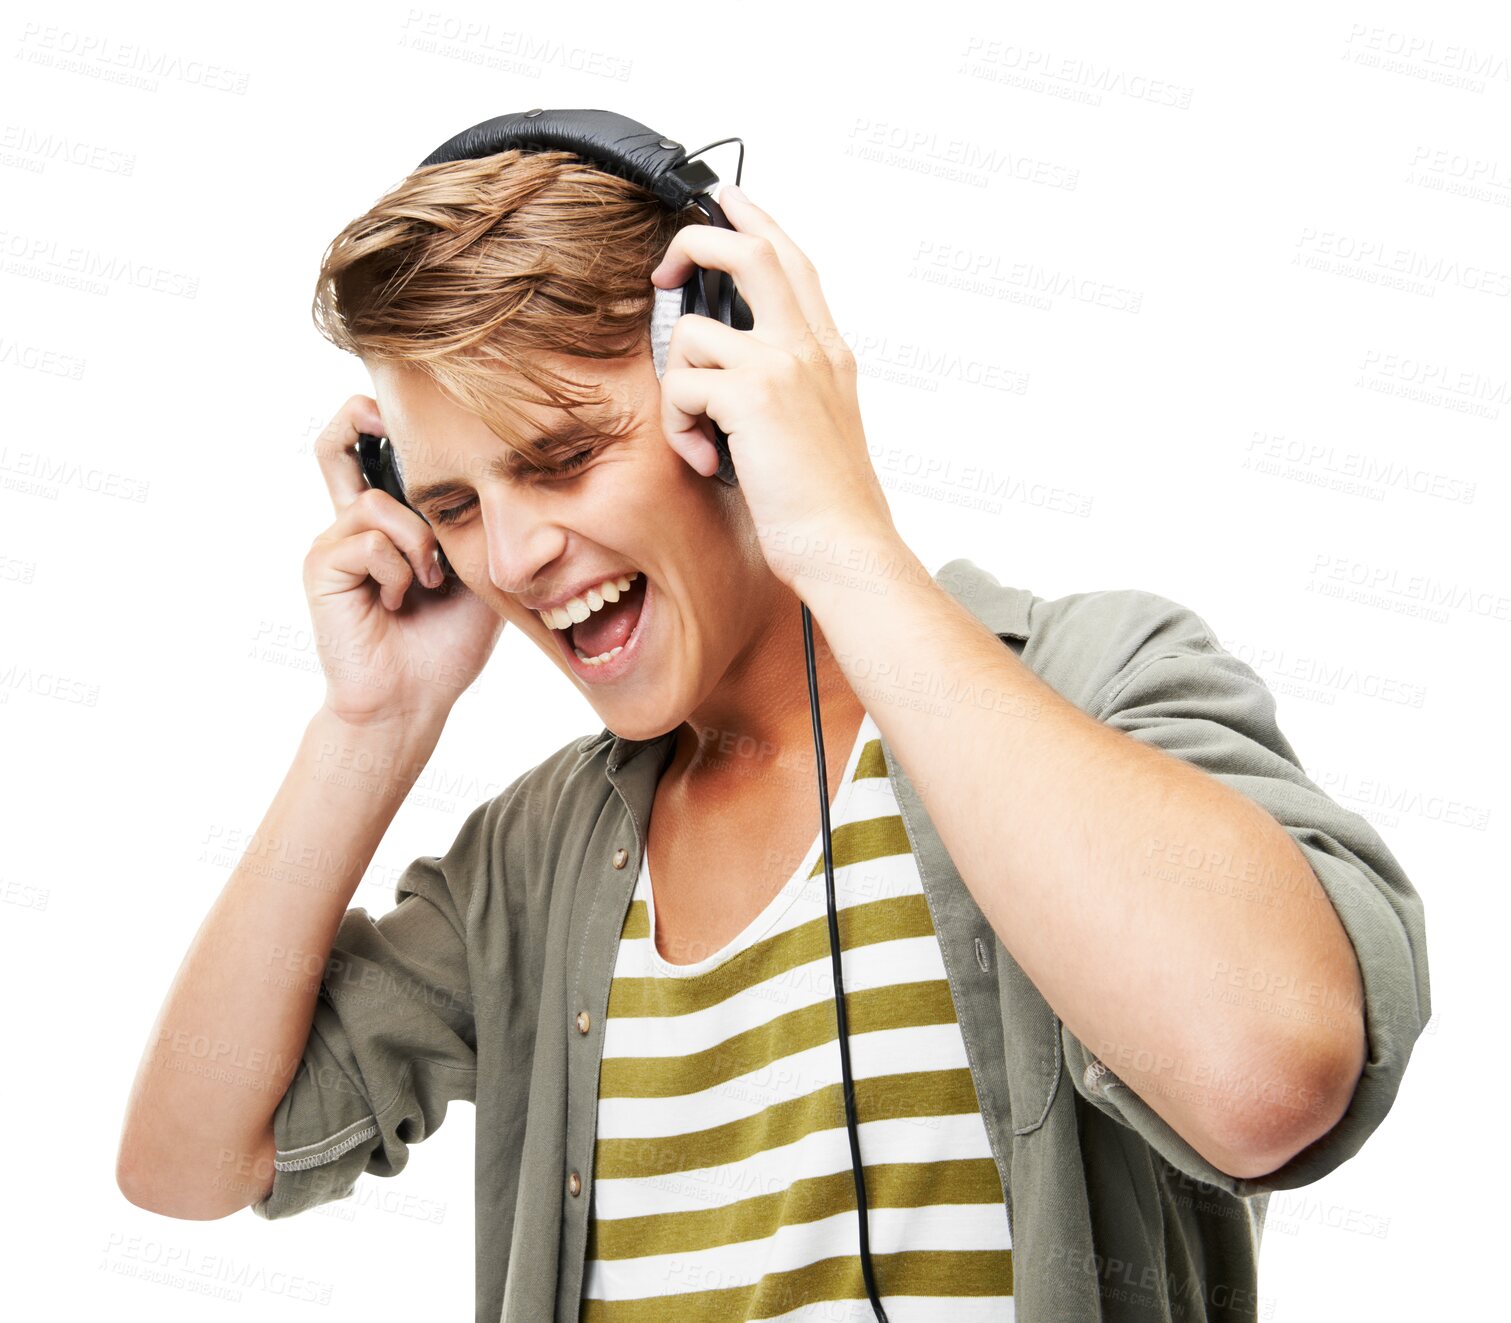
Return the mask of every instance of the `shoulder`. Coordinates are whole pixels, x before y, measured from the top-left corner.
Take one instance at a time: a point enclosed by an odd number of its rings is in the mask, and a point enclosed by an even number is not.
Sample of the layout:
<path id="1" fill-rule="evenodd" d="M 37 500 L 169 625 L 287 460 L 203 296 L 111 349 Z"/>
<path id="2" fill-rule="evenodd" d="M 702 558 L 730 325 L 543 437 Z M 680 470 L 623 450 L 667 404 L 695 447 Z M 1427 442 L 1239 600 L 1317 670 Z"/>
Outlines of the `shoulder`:
<path id="1" fill-rule="evenodd" d="M 551 821 L 565 811 L 575 816 L 595 797 L 601 800 L 613 791 L 605 773 L 612 740 L 604 738 L 606 731 L 593 736 L 577 736 L 515 778 L 501 793 L 479 809 L 485 810 L 497 835 L 549 827 Z"/>
<path id="2" fill-rule="evenodd" d="M 470 916 L 505 877 L 526 878 L 526 887 L 544 884 L 544 872 L 538 866 L 562 822 L 584 822 L 597 815 L 583 812 L 594 794 L 601 800 L 611 789 L 602 771 L 608 745 L 578 736 L 515 777 L 501 792 L 475 805 L 468 813 L 444 854 L 414 861 L 399 879 L 397 899 L 412 891 L 433 890 L 438 882 L 450 891 L 456 911 Z"/>
<path id="3" fill-rule="evenodd" d="M 1033 653 L 1024 658 L 1046 682 L 1086 711 L 1101 716 L 1135 677 L 1161 658 L 1186 657 L 1198 666 L 1224 655 L 1208 623 L 1195 609 L 1162 594 L 1137 587 L 1077 592 L 1041 602 L 1034 617 Z"/>
<path id="4" fill-rule="evenodd" d="M 1158 658 L 1179 656 L 1212 658 L 1224 652 L 1207 620 L 1192 607 L 1160 593 L 1140 588 L 1112 588 L 1080 591 L 1051 598 L 1030 595 L 1027 637 L 1020 653 L 1022 661 L 1055 690 L 1088 711 L 1096 711 L 1131 676 Z"/>
<path id="5" fill-rule="evenodd" d="M 1104 671 L 1122 671 L 1127 665 L 1162 655 L 1215 652 L 1222 650 L 1207 620 L 1192 607 L 1161 594 L 1137 587 L 1076 592 L 1052 599 L 1036 599 L 1031 612 L 1032 639 L 1045 656 L 1064 663 L 1080 659 Z"/>
<path id="6" fill-rule="evenodd" d="M 967 558 L 955 558 L 933 574 L 932 579 L 995 633 L 1029 641 L 1035 654 L 1095 652 L 1101 654 L 1116 653 L 1126 659 L 1147 645 L 1214 651 L 1219 647 L 1206 621 L 1191 608 L 1167 596 L 1141 588 L 1097 589 L 1046 598 L 1027 587 L 1005 582 Z"/>

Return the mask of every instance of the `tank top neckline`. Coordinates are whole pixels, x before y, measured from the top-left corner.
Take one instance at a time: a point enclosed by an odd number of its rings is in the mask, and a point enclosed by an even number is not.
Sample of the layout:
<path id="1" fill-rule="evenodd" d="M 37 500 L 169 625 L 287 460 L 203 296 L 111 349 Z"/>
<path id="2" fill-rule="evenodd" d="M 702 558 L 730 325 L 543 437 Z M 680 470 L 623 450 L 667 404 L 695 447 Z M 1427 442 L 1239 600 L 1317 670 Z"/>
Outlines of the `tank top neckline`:
<path id="1" fill-rule="evenodd" d="M 785 915 L 810 880 L 824 886 L 820 859 L 822 830 L 820 824 L 798 868 L 743 930 L 718 949 L 700 960 L 687 964 L 673 964 L 662 957 L 656 943 L 654 891 L 650 872 L 649 849 L 644 850 L 637 890 L 645 899 L 650 937 L 647 952 L 648 963 L 655 974 L 675 978 L 691 978 L 711 972 L 760 939 Z M 844 773 L 830 806 L 831 832 L 842 821 L 862 749 L 873 737 L 870 713 L 864 713 L 846 761 Z M 809 878 L 816 866 L 819 870 L 819 876 Z"/>

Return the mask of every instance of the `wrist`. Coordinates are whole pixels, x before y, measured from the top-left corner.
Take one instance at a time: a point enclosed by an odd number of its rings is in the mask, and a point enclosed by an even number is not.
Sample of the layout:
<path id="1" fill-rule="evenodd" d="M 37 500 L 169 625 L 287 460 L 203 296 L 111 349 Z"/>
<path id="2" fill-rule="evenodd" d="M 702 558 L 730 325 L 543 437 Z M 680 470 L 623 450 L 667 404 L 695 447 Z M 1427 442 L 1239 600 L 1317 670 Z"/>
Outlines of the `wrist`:
<path id="1" fill-rule="evenodd" d="M 307 747 L 330 776 L 345 778 L 355 776 L 370 780 L 368 789 L 404 796 L 423 771 L 438 742 L 448 714 L 408 714 L 369 721 L 354 721 L 322 705 L 308 723 L 305 739 Z"/>
<path id="2" fill-rule="evenodd" d="M 931 575 L 895 530 L 888 527 L 865 526 L 840 529 L 803 540 L 807 554 L 789 561 L 789 587 L 815 615 L 845 599 L 880 604 L 900 584 L 930 583 Z"/>

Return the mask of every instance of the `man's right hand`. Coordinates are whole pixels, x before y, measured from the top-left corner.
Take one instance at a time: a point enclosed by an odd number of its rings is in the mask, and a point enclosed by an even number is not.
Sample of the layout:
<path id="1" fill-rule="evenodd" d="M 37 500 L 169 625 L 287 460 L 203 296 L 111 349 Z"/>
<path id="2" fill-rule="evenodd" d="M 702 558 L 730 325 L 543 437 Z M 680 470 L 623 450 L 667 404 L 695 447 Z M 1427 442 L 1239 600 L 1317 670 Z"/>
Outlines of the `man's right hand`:
<path id="1" fill-rule="evenodd" d="M 354 394 L 328 424 L 316 443 L 316 454 L 336 512 L 335 521 L 315 538 L 304 561 L 304 582 L 319 655 L 327 681 L 326 707 L 345 721 L 361 726 L 425 719 L 443 723 L 457 697 L 476 679 L 493 650 L 506 622 L 458 580 L 444 580 L 437 559 L 439 545 L 429 523 L 387 493 L 367 485 L 356 450 L 358 433 L 387 434 L 374 398 Z"/>

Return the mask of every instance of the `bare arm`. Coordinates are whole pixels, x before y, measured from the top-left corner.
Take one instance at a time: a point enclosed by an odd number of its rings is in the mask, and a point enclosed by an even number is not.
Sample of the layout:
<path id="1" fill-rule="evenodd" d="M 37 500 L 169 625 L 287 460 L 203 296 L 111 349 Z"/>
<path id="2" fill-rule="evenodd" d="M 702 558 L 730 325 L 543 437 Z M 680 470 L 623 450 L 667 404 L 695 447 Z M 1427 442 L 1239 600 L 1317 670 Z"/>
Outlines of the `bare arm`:
<path id="1" fill-rule="evenodd" d="M 885 601 L 816 575 L 801 589 L 826 639 L 917 786 L 921 800 L 984 917 L 1069 1030 L 1213 1166 L 1239 1179 L 1267 1175 L 1332 1127 L 1348 1107 L 1366 1058 L 1361 972 L 1343 924 L 1300 848 L 1273 816 L 1198 766 L 1129 738 L 1063 699 L 935 582 L 899 537 L 836 534 L 828 545 L 866 551 L 852 563 L 886 566 Z M 1226 893 L 1196 886 L 1150 886 L 1146 871 L 1156 842 L 1198 846 L 1207 860 L 1234 860 L 1260 902 L 1240 905 Z M 1232 1001 L 1210 995 L 1220 970 L 1259 970 L 1278 987 L 1313 988 L 1331 1013 L 1297 1021 L 1254 999 Z M 928 680 L 931 706 L 886 701 L 881 676 Z"/>
<path id="2" fill-rule="evenodd" d="M 302 1061 L 326 964 L 349 903 L 392 819 L 433 751 L 455 700 L 479 675 L 505 624 L 463 584 L 443 582 L 436 539 L 425 520 L 384 491 L 367 486 L 354 448 L 360 433 L 387 434 L 375 400 L 353 395 L 334 416 L 315 446 L 336 517 L 314 539 L 304 560 L 303 579 L 327 690 L 325 702 L 307 727 L 294 761 L 249 848 L 195 935 L 155 1024 L 130 1095 L 117 1158 L 117 1185 L 131 1203 L 172 1217 L 213 1220 L 261 1200 L 273 1186 L 273 1117 Z"/>
<path id="3" fill-rule="evenodd" d="M 302 1057 L 323 972 L 338 926 L 388 826 L 435 747 L 445 718 L 356 727 L 323 707 L 309 723 L 292 765 L 250 846 L 201 925 L 176 975 L 152 1032 L 130 1095 L 117 1161 L 116 1182 L 131 1203 L 173 1218 L 221 1218 L 264 1197 L 273 1182 L 272 1116 Z"/>

